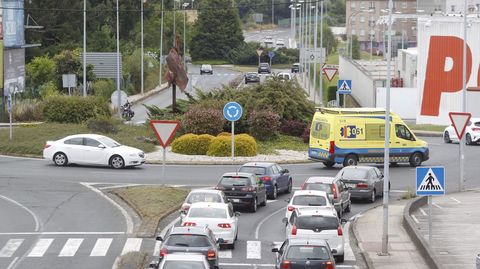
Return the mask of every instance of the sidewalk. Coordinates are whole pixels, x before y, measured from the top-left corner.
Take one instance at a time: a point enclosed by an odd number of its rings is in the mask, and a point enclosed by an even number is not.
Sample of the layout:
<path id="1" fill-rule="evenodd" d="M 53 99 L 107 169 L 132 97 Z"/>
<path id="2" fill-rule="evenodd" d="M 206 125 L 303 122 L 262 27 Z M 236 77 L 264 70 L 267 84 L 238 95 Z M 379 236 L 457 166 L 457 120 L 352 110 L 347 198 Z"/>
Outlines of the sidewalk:
<path id="1" fill-rule="evenodd" d="M 389 256 L 378 256 L 382 249 L 383 207 L 379 206 L 367 211 L 355 219 L 353 223 L 353 230 L 360 249 L 364 256 L 368 266 L 371 269 L 375 268 L 382 269 L 411 269 L 415 268 L 422 269 L 426 269 L 430 268 L 422 258 L 419 250 L 412 241 L 402 224 L 404 209 L 409 200 L 401 200 L 399 201 L 393 201 L 389 206 Z"/>

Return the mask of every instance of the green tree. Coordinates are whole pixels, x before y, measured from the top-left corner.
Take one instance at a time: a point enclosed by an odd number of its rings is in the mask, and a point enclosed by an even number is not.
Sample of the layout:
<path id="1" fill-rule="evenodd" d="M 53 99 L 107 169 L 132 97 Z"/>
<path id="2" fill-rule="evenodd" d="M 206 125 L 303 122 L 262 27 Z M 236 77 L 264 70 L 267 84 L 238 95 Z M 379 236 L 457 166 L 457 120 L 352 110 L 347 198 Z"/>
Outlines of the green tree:
<path id="1" fill-rule="evenodd" d="M 43 56 L 41 57 L 37 57 L 33 58 L 31 62 L 26 65 L 27 87 L 36 88 L 48 82 L 56 81 L 57 77 L 56 78 L 57 72 L 57 67 L 55 61 L 47 56 Z"/>
<path id="2" fill-rule="evenodd" d="M 193 60 L 212 59 L 223 59 L 230 50 L 234 49 L 243 44 L 243 34 L 240 27 L 240 21 L 237 9 L 231 9 L 231 0 L 204 0 L 199 11 L 198 18 L 195 24 L 195 29 L 190 46 L 191 55 Z"/>
<path id="3" fill-rule="evenodd" d="M 357 35 L 353 35 L 352 38 L 352 57 L 353 59 L 358 60 L 360 59 L 360 42 L 358 42 L 358 37 Z"/>
<path id="4" fill-rule="evenodd" d="M 323 46 L 326 50 L 326 54 L 328 55 L 333 52 L 336 51 L 337 47 L 337 41 L 334 35 L 329 26 L 326 22 L 324 22 L 323 27 Z M 320 48 L 320 28 L 319 26 L 318 33 L 318 45 Z"/>

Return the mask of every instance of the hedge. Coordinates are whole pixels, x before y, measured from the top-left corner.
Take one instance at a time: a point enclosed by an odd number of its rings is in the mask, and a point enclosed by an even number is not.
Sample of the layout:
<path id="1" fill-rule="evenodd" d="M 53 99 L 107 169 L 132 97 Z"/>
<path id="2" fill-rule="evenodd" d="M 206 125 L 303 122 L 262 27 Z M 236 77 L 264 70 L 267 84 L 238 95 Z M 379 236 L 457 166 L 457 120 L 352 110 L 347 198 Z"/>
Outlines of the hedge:
<path id="1" fill-rule="evenodd" d="M 67 123 L 82 123 L 93 118 L 106 118 L 111 117 L 111 111 L 108 105 L 105 101 L 94 97 L 60 96 L 55 96 L 47 99 L 44 106 L 43 115 L 45 120 L 50 122 Z"/>
<path id="2" fill-rule="evenodd" d="M 234 139 L 235 141 L 235 156 L 257 156 L 257 144 L 254 138 L 247 134 L 241 134 L 239 135 L 235 135 Z M 211 142 L 207 154 L 209 156 L 213 156 L 224 157 L 231 156 L 231 137 L 227 136 L 216 136 Z"/>

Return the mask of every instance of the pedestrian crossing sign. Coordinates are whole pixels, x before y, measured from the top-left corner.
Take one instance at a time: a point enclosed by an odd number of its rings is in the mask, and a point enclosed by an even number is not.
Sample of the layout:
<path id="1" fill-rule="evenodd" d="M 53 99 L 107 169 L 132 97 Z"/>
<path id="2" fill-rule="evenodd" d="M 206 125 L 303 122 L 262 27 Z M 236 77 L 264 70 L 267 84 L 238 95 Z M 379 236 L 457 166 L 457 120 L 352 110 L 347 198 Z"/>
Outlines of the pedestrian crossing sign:
<path id="1" fill-rule="evenodd" d="M 425 196 L 434 195 L 436 196 L 445 194 L 445 171 L 444 167 L 416 167 L 416 195 L 421 196 Z"/>
<path id="2" fill-rule="evenodd" d="M 352 90 L 352 81 L 350 80 L 338 80 L 337 87 L 338 93 L 341 94 L 351 94 Z"/>

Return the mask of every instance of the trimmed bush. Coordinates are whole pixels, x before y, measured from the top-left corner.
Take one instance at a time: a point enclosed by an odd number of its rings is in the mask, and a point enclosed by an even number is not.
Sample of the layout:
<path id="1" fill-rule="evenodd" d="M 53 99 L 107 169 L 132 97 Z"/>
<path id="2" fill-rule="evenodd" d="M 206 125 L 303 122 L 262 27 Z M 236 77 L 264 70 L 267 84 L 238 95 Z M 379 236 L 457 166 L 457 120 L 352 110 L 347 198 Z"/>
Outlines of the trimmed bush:
<path id="1" fill-rule="evenodd" d="M 176 139 L 172 142 L 171 147 L 172 151 L 176 153 L 190 155 L 198 155 L 198 151 L 199 143 L 198 135 L 189 133 L 181 136 Z"/>
<path id="2" fill-rule="evenodd" d="M 12 106 L 12 111 L 13 115 L 12 115 L 15 122 L 24 122 L 39 121 L 43 120 L 43 103 L 41 102 L 36 101 L 32 100 L 23 100 L 19 102 L 18 102 Z"/>
<path id="3" fill-rule="evenodd" d="M 111 117 L 111 112 L 107 103 L 94 97 L 80 97 L 74 96 L 70 97 L 66 96 L 57 96 L 46 99 L 43 112 L 45 121 L 64 123 L 83 123 L 90 119 L 99 118 Z"/>
<path id="4" fill-rule="evenodd" d="M 113 134 L 119 133 L 118 132 L 118 128 L 114 121 L 112 119 L 106 118 L 103 118 L 99 119 L 89 119 L 87 122 L 87 128 L 94 133 Z"/>
<path id="5" fill-rule="evenodd" d="M 231 136 L 231 133 L 227 132 L 222 132 L 218 134 L 217 137 L 222 136 Z"/>
<path id="6" fill-rule="evenodd" d="M 216 135 L 222 131 L 224 126 L 225 122 L 222 111 L 217 109 L 210 108 L 206 108 L 199 106 L 192 106 L 189 111 L 184 114 L 182 121 L 182 125 L 185 131 L 189 133 L 200 134 L 205 134 Z"/>
<path id="7" fill-rule="evenodd" d="M 260 140 L 267 140 L 276 137 L 278 133 L 280 125 L 280 116 L 272 111 L 268 110 L 264 110 L 260 111 L 254 111 L 250 113 L 250 116 L 248 121 L 250 126 L 250 133 L 256 138 Z"/>
<path id="8" fill-rule="evenodd" d="M 197 146 L 197 154 L 202 155 L 206 155 L 211 142 L 215 137 L 211 135 L 207 134 L 201 134 L 203 135 L 199 135 L 197 139 L 198 139 Z"/>
<path id="9" fill-rule="evenodd" d="M 286 122 L 282 123 L 280 130 L 281 133 L 284 134 L 292 136 L 301 137 L 306 127 L 306 125 L 304 122 L 296 120 L 287 120 Z"/>
<path id="10" fill-rule="evenodd" d="M 235 135 L 235 156 L 255 156 L 257 153 L 257 144 L 254 138 L 246 134 L 242 134 L 238 135 Z M 213 138 L 210 144 L 207 154 L 209 156 L 213 156 L 224 157 L 231 156 L 231 138 L 227 136 L 218 136 Z"/>

